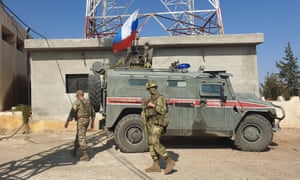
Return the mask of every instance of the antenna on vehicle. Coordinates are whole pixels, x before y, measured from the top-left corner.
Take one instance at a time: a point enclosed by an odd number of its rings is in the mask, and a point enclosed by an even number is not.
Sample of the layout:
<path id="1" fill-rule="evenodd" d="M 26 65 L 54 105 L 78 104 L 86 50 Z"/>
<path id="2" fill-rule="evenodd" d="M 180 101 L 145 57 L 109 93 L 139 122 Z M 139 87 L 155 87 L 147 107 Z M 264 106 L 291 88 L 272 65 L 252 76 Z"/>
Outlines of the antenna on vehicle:
<path id="1" fill-rule="evenodd" d="M 205 65 L 200 65 L 198 69 L 199 72 L 204 72 L 205 68 Z M 205 64 L 206 60 L 205 59 L 205 55 L 203 50 L 201 50 L 202 60 L 203 60 L 203 64 Z"/>
<path id="2" fill-rule="evenodd" d="M 198 69 L 199 72 L 204 72 L 205 68 L 205 65 L 200 65 Z"/>
<path id="3" fill-rule="evenodd" d="M 203 63 L 205 63 L 205 55 L 203 50 L 201 50 L 201 52 Z"/>

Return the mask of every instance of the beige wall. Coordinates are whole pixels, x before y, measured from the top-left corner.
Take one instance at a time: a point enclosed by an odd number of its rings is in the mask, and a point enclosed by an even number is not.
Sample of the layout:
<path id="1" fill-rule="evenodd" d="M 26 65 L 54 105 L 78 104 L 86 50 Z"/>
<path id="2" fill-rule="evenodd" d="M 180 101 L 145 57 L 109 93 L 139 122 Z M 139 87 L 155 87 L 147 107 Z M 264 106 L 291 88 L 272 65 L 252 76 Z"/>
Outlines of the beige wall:
<path id="1" fill-rule="evenodd" d="M 283 120 L 282 121 L 280 125 L 284 128 L 300 128 L 300 97 L 293 97 L 288 101 L 283 100 L 282 96 L 281 98 L 280 96 L 277 101 L 272 101 L 272 103 L 283 107 L 286 113 L 286 118 Z M 280 113 L 279 111 L 278 113 Z"/>
<path id="2" fill-rule="evenodd" d="M 31 82 L 33 121 L 46 120 L 65 121 L 71 106 L 71 103 L 74 99 L 74 94 L 70 94 L 66 93 L 66 74 L 78 74 L 82 73 L 87 74 L 91 73 L 90 68 L 94 62 L 99 61 L 110 63 L 116 62 L 125 52 L 114 54 L 112 50 L 112 41 L 104 39 L 53 39 L 49 40 L 39 39 L 30 39 L 25 41 L 25 46 L 30 53 L 31 67 Z M 232 79 L 232 84 L 237 92 L 244 92 L 253 93 L 258 95 L 258 83 L 256 49 L 256 45 L 263 42 L 263 34 L 222 35 L 200 36 L 192 36 L 158 37 L 140 38 L 140 45 L 148 42 L 154 47 L 153 66 L 155 68 L 169 67 L 171 62 L 178 60 L 182 63 L 191 63 L 191 71 L 196 71 L 200 65 L 205 65 L 207 70 L 226 70 L 234 75 Z M 205 55 L 205 61 L 201 56 Z"/>
<path id="3" fill-rule="evenodd" d="M 6 110 L 10 109 L 12 105 L 23 104 L 28 104 L 28 67 L 29 69 L 27 54 L 24 48 L 24 44 L 23 42 L 26 37 L 26 33 L 23 29 L 14 19 L 10 17 L 2 7 L 0 7 L 0 111 Z M 7 39 L 3 38 L 3 33 L 7 32 L 8 30 L 11 36 Z M 21 48 L 17 49 L 17 44 L 20 45 Z"/>

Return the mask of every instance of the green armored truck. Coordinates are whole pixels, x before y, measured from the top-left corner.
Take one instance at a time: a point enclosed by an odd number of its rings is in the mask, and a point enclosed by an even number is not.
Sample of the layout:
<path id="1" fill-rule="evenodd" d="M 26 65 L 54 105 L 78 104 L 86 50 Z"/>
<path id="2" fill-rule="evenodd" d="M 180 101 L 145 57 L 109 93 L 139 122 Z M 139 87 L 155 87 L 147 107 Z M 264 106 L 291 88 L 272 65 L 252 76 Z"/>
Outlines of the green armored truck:
<path id="1" fill-rule="evenodd" d="M 279 124 L 285 115 L 283 109 L 268 102 L 261 100 L 254 95 L 235 93 L 230 81 L 231 74 L 221 71 L 208 71 L 200 70 L 197 72 L 189 72 L 187 69 L 190 65 L 174 63 L 169 69 L 120 68 L 110 69 L 106 71 L 105 75 L 97 72 L 101 72 L 99 66 L 95 66 L 94 74 L 90 75 L 89 80 L 90 92 L 89 97 L 96 110 L 103 114 L 105 125 L 106 128 L 114 133 L 115 142 L 122 152 L 141 152 L 147 150 L 147 140 L 142 121 L 141 113 L 142 109 L 142 100 L 150 95 L 145 89 L 145 85 L 148 80 L 155 80 L 158 84 L 159 92 L 164 95 L 167 99 L 169 111 L 168 116 L 169 124 L 166 131 L 165 136 L 200 136 L 204 134 L 215 134 L 222 137 L 229 137 L 233 140 L 236 147 L 244 151 L 263 151 L 267 149 L 273 138 L 273 132 L 280 130 Z M 280 118 L 276 113 L 276 108 L 281 109 Z"/>

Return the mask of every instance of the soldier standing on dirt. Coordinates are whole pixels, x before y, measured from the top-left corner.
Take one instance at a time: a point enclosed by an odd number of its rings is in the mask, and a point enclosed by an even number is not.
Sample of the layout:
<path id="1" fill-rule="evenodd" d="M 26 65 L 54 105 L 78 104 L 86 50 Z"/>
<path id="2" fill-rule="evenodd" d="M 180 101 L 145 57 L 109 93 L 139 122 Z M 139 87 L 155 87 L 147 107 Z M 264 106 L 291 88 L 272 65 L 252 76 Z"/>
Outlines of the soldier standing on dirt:
<path id="1" fill-rule="evenodd" d="M 87 161 L 89 160 L 88 149 L 86 139 L 86 132 L 89 125 L 91 119 L 91 127 L 93 130 L 94 126 L 94 122 L 95 114 L 94 110 L 92 106 L 88 100 L 84 98 L 84 94 L 82 90 L 77 90 L 76 95 L 77 100 L 74 102 L 68 118 L 65 124 L 65 128 L 69 127 L 68 126 L 68 123 L 73 120 L 73 118 L 77 121 L 77 125 L 76 136 L 74 143 L 74 149 L 72 150 L 72 154 L 75 158 L 76 156 L 77 149 L 79 146 L 82 152 L 82 156 L 80 158 L 81 161 Z"/>
<path id="2" fill-rule="evenodd" d="M 151 156 L 153 160 L 153 165 L 145 170 L 147 172 L 160 172 L 161 170 L 159 162 L 159 158 L 165 159 L 166 163 L 166 168 L 164 172 L 166 175 L 172 172 L 174 165 L 175 167 L 175 162 L 170 158 L 168 153 L 165 148 L 160 142 L 161 135 L 163 130 L 166 125 L 166 120 L 165 115 L 168 111 L 167 102 L 165 97 L 159 94 L 157 87 L 158 87 L 156 81 L 151 80 L 146 83 L 146 88 L 149 92 L 151 96 L 147 102 L 145 106 L 146 106 L 142 112 L 142 117 L 146 117 L 146 124 L 148 136 L 148 140 L 149 150 Z"/>

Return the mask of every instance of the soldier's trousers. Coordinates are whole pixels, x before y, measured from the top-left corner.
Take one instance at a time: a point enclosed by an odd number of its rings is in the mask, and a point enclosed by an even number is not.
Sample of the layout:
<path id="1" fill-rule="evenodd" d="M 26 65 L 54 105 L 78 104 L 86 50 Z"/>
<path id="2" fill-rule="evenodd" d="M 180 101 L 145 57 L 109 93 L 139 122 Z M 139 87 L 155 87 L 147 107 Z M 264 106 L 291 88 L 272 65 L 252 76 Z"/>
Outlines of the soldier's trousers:
<path id="1" fill-rule="evenodd" d="M 86 151 L 87 150 L 86 133 L 87 129 L 89 125 L 89 120 L 90 122 L 89 118 L 81 118 L 77 120 L 77 129 L 76 136 L 74 144 L 75 148 L 79 146 L 82 151 Z"/>
<path id="2" fill-rule="evenodd" d="M 151 156 L 154 161 L 159 160 L 159 157 L 163 157 L 161 158 L 166 159 L 168 158 L 168 153 L 167 153 L 165 148 L 160 142 L 161 135 L 163 130 L 163 127 L 157 125 L 151 124 L 147 124 L 148 139 L 149 151 Z"/>

